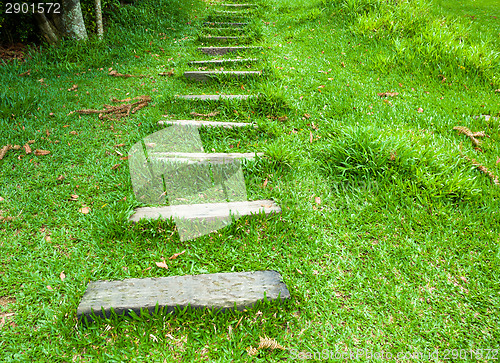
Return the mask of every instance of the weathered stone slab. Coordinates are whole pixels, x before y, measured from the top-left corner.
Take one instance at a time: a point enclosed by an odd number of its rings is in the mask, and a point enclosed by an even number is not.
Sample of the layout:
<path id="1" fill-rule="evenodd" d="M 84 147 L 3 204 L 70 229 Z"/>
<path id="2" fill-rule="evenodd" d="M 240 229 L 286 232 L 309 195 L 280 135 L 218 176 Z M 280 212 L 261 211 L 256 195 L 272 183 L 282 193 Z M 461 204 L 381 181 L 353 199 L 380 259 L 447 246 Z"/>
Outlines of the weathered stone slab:
<path id="1" fill-rule="evenodd" d="M 113 309 L 117 315 L 128 314 L 132 311 L 139 315 L 146 309 L 150 312 L 154 312 L 157 305 L 169 312 L 174 312 L 176 307 L 181 308 L 189 307 L 194 309 L 207 308 L 222 311 L 235 308 L 241 310 L 248 308 L 265 299 L 269 301 L 277 300 L 284 301 L 290 299 L 290 294 L 280 274 L 275 271 L 254 271 L 251 272 L 222 273 L 151 278 L 135 278 L 118 281 L 93 281 L 89 283 L 77 310 L 77 316 L 79 320 L 85 315 L 90 321 L 92 312 L 99 316 L 110 316 Z"/>
<path id="2" fill-rule="evenodd" d="M 235 99 L 240 100 L 246 100 L 256 96 L 250 95 L 177 95 L 179 96 L 175 96 L 180 99 L 191 100 L 203 100 L 210 101 L 231 100 Z"/>
<path id="3" fill-rule="evenodd" d="M 215 65 L 228 64 L 249 63 L 254 63 L 259 61 L 259 59 L 255 58 L 244 58 L 246 59 L 240 58 L 242 59 L 225 59 L 207 60 L 195 61 L 191 61 L 187 64 L 192 65 Z"/>
<path id="4" fill-rule="evenodd" d="M 217 77 L 222 76 L 234 78 L 241 78 L 253 76 L 259 76 L 263 73 L 260 71 L 189 71 L 184 73 L 185 77 L 192 80 L 202 82 L 206 82 Z"/>
<path id="5" fill-rule="evenodd" d="M 221 164 L 228 163 L 233 163 L 234 160 L 241 159 L 253 160 L 257 156 L 261 157 L 265 154 L 261 153 L 257 153 L 253 152 L 249 153 L 195 153 L 173 152 L 158 152 L 154 153 L 149 153 L 149 158 L 155 160 L 176 161 L 182 163 L 190 164 L 201 163 L 217 163 Z"/>
<path id="6" fill-rule="evenodd" d="M 246 10 L 238 11 L 219 10 L 214 10 L 214 14 L 218 15 L 229 16 L 234 16 L 238 17 L 252 14 L 252 12 L 245 9 Z"/>
<path id="7" fill-rule="evenodd" d="M 199 120 L 162 120 L 158 122 L 158 125 L 179 125 L 183 126 L 206 127 L 221 127 L 225 128 L 244 127 L 249 127 L 258 128 L 258 126 L 251 123 L 231 122 L 209 121 Z"/>
<path id="8" fill-rule="evenodd" d="M 202 41 L 210 41 L 214 42 L 216 41 L 221 42 L 236 41 L 234 42 L 241 41 L 247 41 L 248 39 L 247 37 L 235 36 L 203 36 L 199 39 Z"/>
<path id="9" fill-rule="evenodd" d="M 258 50 L 262 49 L 262 47 L 254 46 L 236 46 L 234 47 L 202 47 L 198 48 L 198 51 L 210 55 L 223 55 L 228 53 L 241 52 L 251 50 Z"/>
<path id="10" fill-rule="evenodd" d="M 207 26 L 222 26 L 235 27 L 239 27 L 248 25 L 248 23 L 244 22 L 237 22 L 233 23 L 229 22 L 205 22 L 204 25 Z"/>
<path id="11" fill-rule="evenodd" d="M 256 201 L 245 201 L 222 203 L 214 203 L 166 206 L 158 207 L 144 207 L 136 208 L 134 214 L 128 219 L 132 222 L 137 222 L 143 219 L 164 219 L 168 220 L 172 218 L 182 218 L 188 220 L 216 220 L 225 219 L 233 215 L 237 215 L 242 216 L 256 214 L 263 212 L 267 215 L 273 213 L 281 213 L 281 208 L 273 200 L 258 200 Z"/>

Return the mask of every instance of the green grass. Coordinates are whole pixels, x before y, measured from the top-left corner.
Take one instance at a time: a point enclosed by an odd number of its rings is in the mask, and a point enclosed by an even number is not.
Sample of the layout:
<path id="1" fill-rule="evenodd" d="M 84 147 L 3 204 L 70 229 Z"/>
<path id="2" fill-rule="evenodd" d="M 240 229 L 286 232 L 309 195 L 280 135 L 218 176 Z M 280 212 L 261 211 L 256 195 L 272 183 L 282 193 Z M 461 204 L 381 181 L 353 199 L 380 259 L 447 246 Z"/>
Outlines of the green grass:
<path id="1" fill-rule="evenodd" d="M 500 116 L 497 27 L 469 26 L 468 3 L 481 14 L 495 15 L 496 8 L 469 2 L 435 8 L 421 1 L 395 4 L 370 0 L 314 1 L 277 0 L 261 4 L 251 27 L 263 49 L 250 56 L 263 59 L 250 68 L 265 70 L 260 80 L 223 81 L 197 84 L 182 79 L 190 60 L 210 58 L 196 52 L 203 21 L 210 12 L 203 3 L 138 1 L 123 8 L 109 25 L 104 40 L 78 44 L 69 41 L 33 54 L 26 63 L 13 62 L 0 67 L 0 142 L 0 146 L 36 140 L 30 148 L 51 151 L 43 157 L 12 150 L 0 161 L 0 249 L 0 316 L 11 312 L 0 329 L 0 360 L 5 362 L 134 361 L 140 362 L 201 361 L 281 361 L 324 351 L 415 352 L 440 350 L 438 361 L 445 361 L 446 349 L 470 353 L 481 348 L 498 349 L 500 315 L 499 187 L 463 157 L 473 158 L 499 176 L 500 120 L 478 115 Z M 205 150 L 220 152 L 265 152 L 265 158 L 243 164 L 249 199 L 274 199 L 284 209 L 281 215 L 245 217 L 225 229 L 182 243 L 173 224 L 159 220 L 131 225 L 126 220 L 137 203 L 131 185 L 127 161 L 119 159 L 138 141 L 161 128 L 155 123 L 163 117 L 189 119 L 191 112 L 220 112 L 213 120 L 257 122 L 259 130 L 201 130 Z M 90 280 L 134 278 L 266 269 L 279 270 L 293 295 L 287 305 L 263 304 L 243 312 L 182 311 L 172 315 L 159 312 L 151 316 L 103 319 L 87 326 L 76 321 L 76 308 Z M 120 121 L 99 120 L 97 115 L 79 115 L 70 111 L 87 108 L 100 109 L 114 97 L 120 99 L 150 94 L 152 104 Z M 190 103 L 174 99 L 177 94 L 260 94 L 262 98 L 246 102 Z M 487 134 L 477 151 L 469 139 L 453 130 L 458 124 Z M 285 350 L 262 350 L 254 357 L 245 350 L 257 346 L 263 336 L 275 339 Z M 168 262 L 169 270 L 157 268 L 155 263 L 185 249 L 184 255 Z M 125 79 L 108 76 L 109 69 L 146 77 Z M 398 92 L 396 97 L 379 98 L 381 92 Z M 157 75 L 174 69 L 172 77 Z M 78 212 L 87 205 L 90 214 Z M 30 76 L 17 76 L 31 69 Z M 68 91 L 76 83 L 78 91 Z"/>

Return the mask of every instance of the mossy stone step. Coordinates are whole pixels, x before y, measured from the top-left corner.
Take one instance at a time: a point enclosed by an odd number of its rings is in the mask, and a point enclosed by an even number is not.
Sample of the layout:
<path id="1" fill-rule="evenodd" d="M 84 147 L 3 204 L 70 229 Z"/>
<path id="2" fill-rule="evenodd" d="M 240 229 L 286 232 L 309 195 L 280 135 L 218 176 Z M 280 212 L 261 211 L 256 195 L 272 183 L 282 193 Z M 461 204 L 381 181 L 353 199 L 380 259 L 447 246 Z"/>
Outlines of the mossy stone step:
<path id="1" fill-rule="evenodd" d="M 143 219 L 150 220 L 162 219 L 167 220 L 178 218 L 193 221 L 200 221 L 218 219 L 220 220 L 229 218 L 233 215 L 244 216 L 255 214 L 265 213 L 266 215 L 274 213 L 281 213 L 281 208 L 273 200 L 259 200 L 255 201 L 243 201 L 220 203 L 190 204 L 182 205 L 176 205 L 156 207 L 140 207 L 135 209 L 135 213 L 128 219 L 132 222 L 138 222 Z"/>
<path id="2" fill-rule="evenodd" d="M 251 123 L 233 122 L 211 121 L 199 120 L 162 120 L 158 122 L 158 125 L 178 125 L 183 126 L 206 127 L 221 127 L 225 128 L 244 127 L 249 127 L 258 128 L 258 126 Z"/>
<path id="3" fill-rule="evenodd" d="M 148 154 L 148 158 L 151 160 L 172 162 L 176 162 L 190 165 L 193 164 L 203 164 L 207 163 L 218 164 L 225 164 L 232 163 L 236 160 L 243 159 L 250 160 L 254 160 L 256 156 L 261 157 L 265 154 L 252 152 L 248 153 L 197 153 L 175 152 L 155 152 Z"/>
<path id="4" fill-rule="evenodd" d="M 226 7 L 231 8 L 249 8 L 258 6 L 256 4 L 242 3 L 231 3 L 233 4 L 228 3 L 224 3 L 222 4 L 218 4 L 218 6 Z"/>
<path id="5" fill-rule="evenodd" d="M 179 95 L 175 97 L 179 99 L 190 100 L 212 101 L 231 100 L 248 100 L 246 99 L 257 97 L 253 95 Z"/>
<path id="6" fill-rule="evenodd" d="M 202 47 L 198 48 L 198 51 L 210 55 L 223 55 L 229 53 L 241 52 L 251 50 L 257 50 L 262 49 L 262 47 L 254 46 L 235 46 L 233 47 Z"/>
<path id="7" fill-rule="evenodd" d="M 275 271 L 254 271 L 250 272 L 221 273 L 150 278 L 134 278 L 116 281 L 90 281 L 77 310 L 77 318 L 81 320 L 84 316 L 92 322 L 92 314 L 109 317 L 112 310 L 118 315 L 128 314 L 132 311 L 139 315 L 146 309 L 152 314 L 157 307 L 164 308 L 164 312 L 174 312 L 177 307 L 181 309 L 188 307 L 195 309 L 206 308 L 222 311 L 235 309 L 240 310 L 248 308 L 265 299 L 269 301 L 277 300 L 282 301 L 290 299 L 290 294 L 280 274 Z"/>
<path id="8" fill-rule="evenodd" d="M 248 23 L 244 22 L 238 22 L 234 23 L 228 22 L 205 22 L 204 25 L 207 26 L 218 26 L 225 27 L 223 26 L 232 27 L 240 27 L 248 25 Z"/>
<path id="9" fill-rule="evenodd" d="M 218 65 L 229 64 L 250 63 L 254 63 L 259 61 L 259 59 L 255 58 L 242 58 L 240 59 L 223 59 L 211 60 L 191 61 L 187 63 L 190 65 Z"/>
<path id="10" fill-rule="evenodd" d="M 185 77 L 191 80 L 201 82 L 206 82 L 210 80 L 215 79 L 218 77 L 243 78 L 246 77 L 259 76 L 263 73 L 260 71 L 189 71 L 184 73 Z"/>

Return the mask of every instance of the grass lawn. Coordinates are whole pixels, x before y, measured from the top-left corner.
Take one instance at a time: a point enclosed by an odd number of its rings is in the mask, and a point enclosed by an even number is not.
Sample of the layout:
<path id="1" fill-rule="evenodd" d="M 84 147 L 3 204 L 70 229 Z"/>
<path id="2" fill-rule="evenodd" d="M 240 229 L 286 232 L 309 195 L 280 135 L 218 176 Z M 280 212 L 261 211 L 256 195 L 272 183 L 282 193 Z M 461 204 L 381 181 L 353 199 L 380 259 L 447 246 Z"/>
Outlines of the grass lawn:
<path id="1" fill-rule="evenodd" d="M 241 56 L 262 59 L 247 70 L 263 70 L 262 78 L 197 84 L 184 80 L 183 71 L 198 69 L 187 62 L 211 58 L 195 51 L 203 38 L 203 19 L 217 19 L 207 2 L 138 0 L 117 10 L 107 26 L 105 40 L 77 44 L 69 41 L 31 53 L 26 62 L 15 61 L 0 66 L 0 145 L 19 145 L 21 149 L 8 151 L 0 162 L 0 362 L 70 362 L 273 361 L 323 358 L 356 352 L 363 354 L 433 353 L 432 361 L 497 359 L 500 339 L 500 191 L 500 110 L 500 77 L 499 8 L 494 2 L 458 1 L 432 4 L 417 0 L 395 4 L 370 0 L 276 0 L 260 3 L 247 30 L 263 48 Z M 274 199 L 283 209 L 282 215 L 244 217 L 223 230 L 182 243 L 174 225 L 163 220 L 130 225 L 126 219 L 139 204 L 132 189 L 126 156 L 129 149 L 144 137 L 161 129 L 159 119 L 190 119 L 192 113 L 220 112 L 211 121 L 256 122 L 260 129 L 201 129 L 204 150 L 216 152 L 265 152 L 265 157 L 243 164 L 249 200 Z M 281 272 L 293 298 L 287 305 L 263 304 L 242 312 L 183 311 L 139 317 L 101 319 L 87 326 L 76 320 L 76 309 L 89 281 L 269 269 Z M 131 116 L 112 121 L 73 111 L 84 109 L 101 109 L 115 98 L 121 100 L 149 94 L 153 101 Z M 260 94 L 257 100 L 192 103 L 176 99 L 175 94 Z M 251 354 L 263 337 L 273 339 L 285 349 L 261 349 Z M 453 129 L 459 125 L 488 136 L 469 137 Z M 112 77 L 111 71 L 145 77 Z M 169 269 L 156 267 L 165 258 Z M 184 254 L 171 261 L 168 257 L 185 250 Z"/>

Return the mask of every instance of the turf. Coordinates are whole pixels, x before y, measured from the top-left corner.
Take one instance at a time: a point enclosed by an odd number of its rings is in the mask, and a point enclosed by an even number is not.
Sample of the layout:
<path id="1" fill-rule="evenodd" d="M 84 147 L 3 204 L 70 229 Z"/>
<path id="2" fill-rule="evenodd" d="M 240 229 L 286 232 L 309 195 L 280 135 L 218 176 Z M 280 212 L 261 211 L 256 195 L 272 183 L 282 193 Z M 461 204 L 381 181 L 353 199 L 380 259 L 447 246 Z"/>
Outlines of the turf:
<path id="1" fill-rule="evenodd" d="M 497 30 L 492 27 L 469 27 L 466 6 L 433 8 L 423 1 L 396 4 L 371 0 L 316 1 L 312 0 L 263 2 L 252 12 L 249 30 L 263 48 L 240 56 L 262 59 L 247 69 L 264 70 L 260 80 L 223 80 L 198 85 L 183 79 L 183 71 L 198 69 L 187 62 L 211 58 L 198 52 L 203 19 L 213 14 L 207 3 L 142 1 L 122 7 L 108 25 L 104 41 L 70 42 L 32 52 L 25 63 L 16 61 L 0 66 L 0 146 L 29 144 L 33 153 L 11 149 L 0 162 L 0 320 L 0 361 L 48 361 L 271 361 L 332 358 L 344 354 L 369 354 L 438 353 L 436 361 L 452 359 L 491 360 L 499 346 L 499 186 L 492 181 L 499 175 L 500 99 Z M 193 113 L 220 112 L 211 121 L 257 122 L 259 129 L 208 129 L 200 131 L 206 152 L 265 152 L 265 158 L 243 164 L 249 200 L 273 198 L 283 209 L 282 215 L 245 217 L 218 232 L 181 243 L 174 224 L 162 220 L 132 225 L 126 220 L 138 203 L 132 189 L 126 156 L 129 149 L 144 137 L 160 129 L 156 122 L 164 117 L 186 119 Z M 76 309 L 88 281 L 268 269 L 281 272 L 293 298 L 285 307 L 266 303 L 243 312 L 182 311 L 127 318 L 113 317 L 88 325 L 76 321 Z M 152 103 L 128 117 L 116 121 L 74 112 L 83 109 L 101 109 L 114 98 L 122 99 L 151 95 Z M 180 101 L 175 94 L 260 94 L 256 100 L 215 103 Z M 478 147 L 452 127 L 461 126 L 486 133 Z M 262 338 L 269 338 L 282 347 L 256 349 Z M 143 77 L 112 77 L 110 70 Z M 36 149 L 51 151 L 48 155 L 34 155 Z M 168 270 L 154 264 L 167 259 Z M 173 260 L 167 258 L 185 250 L 184 254 Z M 496 7 L 483 10 L 495 16 Z"/>

